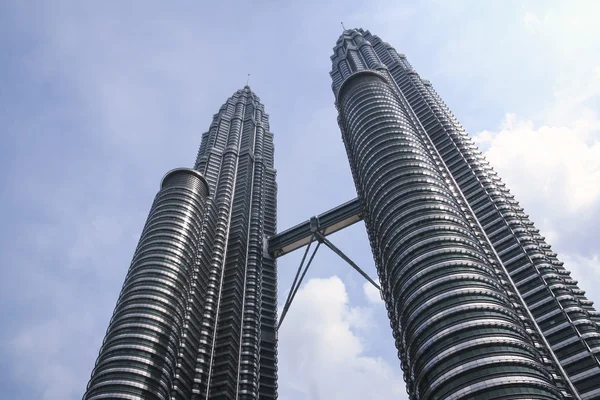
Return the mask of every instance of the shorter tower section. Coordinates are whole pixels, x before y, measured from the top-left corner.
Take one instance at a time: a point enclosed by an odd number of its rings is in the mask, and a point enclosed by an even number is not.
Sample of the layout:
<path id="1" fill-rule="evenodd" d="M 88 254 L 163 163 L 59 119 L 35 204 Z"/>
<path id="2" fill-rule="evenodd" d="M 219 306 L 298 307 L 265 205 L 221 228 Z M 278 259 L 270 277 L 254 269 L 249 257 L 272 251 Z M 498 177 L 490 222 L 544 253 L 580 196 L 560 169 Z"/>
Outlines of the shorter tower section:
<path id="1" fill-rule="evenodd" d="M 198 346 L 198 324 L 203 294 L 198 288 L 197 279 L 193 276 L 198 244 L 201 239 L 206 200 L 209 194 L 208 183 L 197 170 L 181 168 L 167 173 L 155 198 L 128 272 L 87 389 L 83 399 L 129 398 L 168 399 L 190 398 L 194 371 L 195 350 Z"/>
<path id="2" fill-rule="evenodd" d="M 274 167 L 273 135 L 269 127 L 269 119 L 259 98 L 247 86 L 233 94 L 215 115 L 208 132 L 203 135 L 194 169 L 175 169 L 165 176 L 152 207 L 114 312 L 84 399 L 110 398 L 168 400 L 277 399 L 277 315 L 276 260 L 263 252 L 265 241 L 276 233 L 276 171 Z"/>

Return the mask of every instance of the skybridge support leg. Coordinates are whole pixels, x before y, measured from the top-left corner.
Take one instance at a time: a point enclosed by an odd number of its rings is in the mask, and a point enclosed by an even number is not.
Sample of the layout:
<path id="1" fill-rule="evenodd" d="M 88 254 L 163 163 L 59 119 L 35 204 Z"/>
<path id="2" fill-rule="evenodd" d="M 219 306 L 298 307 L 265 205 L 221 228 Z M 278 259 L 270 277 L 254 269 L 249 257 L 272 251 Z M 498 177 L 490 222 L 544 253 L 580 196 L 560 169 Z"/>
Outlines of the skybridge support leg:
<path id="1" fill-rule="evenodd" d="M 326 238 L 318 231 L 314 233 L 318 241 L 323 243 L 349 264 L 377 289 L 381 291 L 380 286 L 371 278 L 355 263 L 338 248 Z"/>
<path id="2" fill-rule="evenodd" d="M 278 331 L 284 320 L 306 274 L 322 242 L 323 243 L 350 265 L 378 290 L 381 291 L 380 286 L 371 278 L 355 263 L 342 251 L 338 248 L 325 237 L 321 231 L 318 217 L 314 217 L 310 219 L 310 230 L 312 234 L 310 238 L 290 290 L 283 308 L 281 317 L 277 326 Z M 306 266 L 303 265 L 315 238 L 318 243 L 311 255 Z"/>
<path id="3" fill-rule="evenodd" d="M 298 270 L 287 299 L 283 309 L 281 317 L 277 326 L 278 331 L 281 325 L 302 282 L 321 244 L 321 242 L 318 242 L 305 267 L 301 275 L 299 280 L 297 280 L 299 274 L 302 269 L 309 248 L 312 243 L 312 240 L 308 246 Z"/>

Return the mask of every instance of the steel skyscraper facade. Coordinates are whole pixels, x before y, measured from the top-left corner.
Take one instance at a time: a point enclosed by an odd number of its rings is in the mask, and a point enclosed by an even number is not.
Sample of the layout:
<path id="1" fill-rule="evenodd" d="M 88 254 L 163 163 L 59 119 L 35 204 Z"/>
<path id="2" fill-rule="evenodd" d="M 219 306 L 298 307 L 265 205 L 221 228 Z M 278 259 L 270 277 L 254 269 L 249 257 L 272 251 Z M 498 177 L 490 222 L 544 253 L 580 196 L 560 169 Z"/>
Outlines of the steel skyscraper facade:
<path id="1" fill-rule="evenodd" d="M 334 48 L 331 73 L 339 123 L 359 197 L 276 235 L 276 177 L 273 140 L 264 106 L 248 86 L 238 91 L 222 105 L 202 139 L 194 167 L 173 169 L 163 179 L 152 206 L 118 300 L 86 392 L 84 399 L 275 399 L 277 395 L 277 295 L 275 258 L 306 245 L 316 241 L 332 246 L 325 236 L 364 218 L 410 400 L 449 399 L 600 399 L 600 316 L 457 121 L 428 81 L 422 79 L 401 53 L 366 30 L 345 30 Z M 284 308 L 285 314 L 315 254 L 315 249 Z"/>
<path id="2" fill-rule="evenodd" d="M 215 116 L 209 130 L 203 134 L 194 169 L 176 169 L 166 175 L 152 207 L 126 278 L 84 398 L 89 399 L 113 398 L 174 399 L 272 399 L 277 398 L 276 377 L 276 281 L 275 260 L 263 252 L 265 238 L 276 234 L 276 190 L 273 139 L 267 115 L 258 97 L 247 86 L 228 99 Z"/>
<path id="3" fill-rule="evenodd" d="M 504 185 L 496 175 L 428 81 L 421 79 L 402 54 L 366 30 L 344 30 L 334 49 L 331 76 L 339 115 L 338 119 L 365 220 L 410 399 L 529 398 L 552 399 L 572 396 L 583 399 L 600 399 L 600 342 L 599 315 Z"/>

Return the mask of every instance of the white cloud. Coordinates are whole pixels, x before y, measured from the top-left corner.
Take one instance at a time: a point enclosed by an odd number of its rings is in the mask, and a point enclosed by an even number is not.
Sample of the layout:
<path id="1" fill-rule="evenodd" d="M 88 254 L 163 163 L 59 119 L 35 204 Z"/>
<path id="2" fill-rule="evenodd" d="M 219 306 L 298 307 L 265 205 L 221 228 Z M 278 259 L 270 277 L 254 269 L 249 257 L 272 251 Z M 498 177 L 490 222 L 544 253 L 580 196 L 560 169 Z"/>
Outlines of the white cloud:
<path id="1" fill-rule="evenodd" d="M 556 213 L 576 213 L 596 203 L 600 197 L 600 121 L 593 116 L 583 120 L 578 120 L 567 126 L 549 126 L 535 127 L 531 121 L 520 119 L 515 114 L 507 114 L 499 132 L 484 131 L 475 136 L 475 141 L 481 145 L 489 147 L 484 155 L 521 201 L 531 204 L 542 203 Z"/>
<path id="2" fill-rule="evenodd" d="M 536 14 L 533 13 L 528 11 L 529 12 L 526 12 L 523 18 L 525 25 L 529 28 L 533 30 L 535 30 L 537 27 L 541 22 L 539 18 Z"/>
<path id="3" fill-rule="evenodd" d="M 482 148 L 487 159 L 510 189 L 551 245 L 555 246 L 560 258 L 591 299 L 599 303 L 600 297 L 594 295 L 594 290 L 600 280 L 600 264 L 594 243 L 598 230 L 600 195 L 600 118 L 587 106 L 600 96 L 600 80 L 596 74 L 587 74 L 589 80 L 573 79 L 570 83 L 558 80 L 554 88 L 554 102 L 537 116 L 540 123 L 508 113 L 497 131 L 483 131 L 474 136 L 474 141 Z"/>
<path id="4" fill-rule="evenodd" d="M 600 282 L 600 255 L 597 253 L 589 257 L 575 254 L 562 254 L 561 259 L 572 274 L 573 278 L 579 281 L 578 285 L 581 289 L 586 291 L 588 299 L 594 301 L 597 310 L 600 305 L 600 293 L 598 290 L 598 282 Z"/>
<path id="5" fill-rule="evenodd" d="M 369 324 L 371 316 L 368 308 L 351 307 L 344 283 L 336 276 L 325 279 L 311 279 L 299 291 L 279 335 L 279 377 L 280 397 L 285 398 L 329 399 L 402 398 L 406 398 L 405 385 L 397 367 L 392 367 L 383 359 L 368 355 L 368 338 L 363 335 Z"/>
<path id="6" fill-rule="evenodd" d="M 363 291 L 365 296 L 370 304 L 374 304 L 381 305 L 383 304 L 383 300 L 381 298 L 380 291 L 374 287 L 371 283 L 367 282 L 366 281 L 363 285 Z"/>

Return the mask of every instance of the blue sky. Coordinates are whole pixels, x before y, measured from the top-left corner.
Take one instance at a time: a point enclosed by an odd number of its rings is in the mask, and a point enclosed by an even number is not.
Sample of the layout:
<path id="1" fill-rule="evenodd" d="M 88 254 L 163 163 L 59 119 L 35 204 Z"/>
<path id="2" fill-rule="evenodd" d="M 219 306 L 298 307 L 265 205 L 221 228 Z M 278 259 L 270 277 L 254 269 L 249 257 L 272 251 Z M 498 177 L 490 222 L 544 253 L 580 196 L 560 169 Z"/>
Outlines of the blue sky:
<path id="1" fill-rule="evenodd" d="M 600 31 L 596 19 L 600 9 L 596 1 L 549 2 L 424 1 L 417 3 L 376 0 L 372 1 L 232 2 L 180 2 L 175 6 L 160 2 L 1 2 L 0 7 L 0 105 L 1 139 L 0 312 L 0 398 L 57 400 L 81 398 L 147 213 L 163 173 L 175 167 L 192 165 L 203 132 L 222 103 L 252 75 L 250 84 L 267 108 L 275 136 L 279 191 L 279 229 L 284 229 L 356 196 L 337 124 L 329 78 L 331 50 L 341 31 L 340 23 L 371 30 L 405 54 L 423 78 L 429 79 L 493 164 L 592 300 L 600 303 L 600 251 L 597 238 L 600 234 Z M 280 332 L 279 367 L 281 399 L 321 399 L 406 398 L 384 306 L 356 273 L 324 247 L 318 254 Z M 376 276 L 363 224 L 358 224 L 330 238 L 372 276 Z M 284 300 L 302 254 L 291 254 L 279 260 L 279 298 Z"/>

